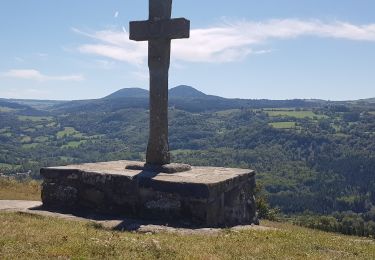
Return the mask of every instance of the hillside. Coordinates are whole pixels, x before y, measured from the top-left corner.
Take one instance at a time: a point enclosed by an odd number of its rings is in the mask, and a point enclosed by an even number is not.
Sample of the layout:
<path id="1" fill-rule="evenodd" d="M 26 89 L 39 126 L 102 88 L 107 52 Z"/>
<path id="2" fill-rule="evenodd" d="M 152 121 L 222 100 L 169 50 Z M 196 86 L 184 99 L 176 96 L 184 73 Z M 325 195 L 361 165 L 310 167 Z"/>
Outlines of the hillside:
<path id="1" fill-rule="evenodd" d="M 169 97 L 174 98 L 206 98 L 209 96 L 204 93 L 190 86 L 183 85 L 179 85 L 181 86 L 178 86 L 169 90 Z"/>
<path id="2" fill-rule="evenodd" d="M 297 107 L 308 108 L 320 106 L 325 102 L 310 100 L 266 100 L 238 99 L 229 99 L 206 94 L 190 86 L 181 85 L 169 90 L 169 106 L 178 109 L 195 113 L 211 111 L 217 111 L 230 109 L 251 108 L 292 108 Z M 82 100 L 59 103 L 47 109 L 55 113 L 59 113 L 83 111 L 87 111 L 93 109 L 104 111 L 113 111 L 122 109 L 139 108 L 148 109 L 149 99 L 149 91 L 138 88 L 124 88 L 100 99 L 88 100 Z"/>
<path id="3" fill-rule="evenodd" d="M 103 98 L 106 99 L 125 98 L 148 98 L 149 96 L 149 91 L 139 88 L 123 88 L 125 89 L 121 89 Z"/>
<path id="4" fill-rule="evenodd" d="M 176 98 L 176 104 L 170 106 L 170 145 L 174 161 L 202 165 L 252 168 L 256 170 L 258 183 L 263 186 L 263 192 L 272 206 L 280 209 L 282 214 L 289 216 L 308 214 L 306 225 L 316 226 L 320 218 L 314 219 L 315 215 L 331 216 L 325 229 L 363 235 L 375 234 L 375 106 L 368 103 L 360 104 L 349 102 L 338 103 L 317 101 L 251 101 L 238 100 L 238 102 L 250 102 L 248 106 L 233 108 L 227 104 L 241 104 L 223 98 L 202 100 L 203 95 L 199 94 L 200 98 Z M 25 114 L 30 108 L 25 105 L 2 103 L 0 114 L 0 172 L 7 174 L 32 171 L 32 177 L 39 178 L 39 167 L 86 162 L 106 161 L 122 159 L 143 160 L 148 134 L 148 99 L 135 97 L 78 101 L 62 103 L 47 109 L 35 110 L 42 115 Z M 352 223 L 356 228 L 348 230 L 342 227 L 342 223 Z M 259 105 L 273 105 L 276 107 L 257 107 L 255 102 Z M 292 107 L 277 107 L 285 104 Z"/>

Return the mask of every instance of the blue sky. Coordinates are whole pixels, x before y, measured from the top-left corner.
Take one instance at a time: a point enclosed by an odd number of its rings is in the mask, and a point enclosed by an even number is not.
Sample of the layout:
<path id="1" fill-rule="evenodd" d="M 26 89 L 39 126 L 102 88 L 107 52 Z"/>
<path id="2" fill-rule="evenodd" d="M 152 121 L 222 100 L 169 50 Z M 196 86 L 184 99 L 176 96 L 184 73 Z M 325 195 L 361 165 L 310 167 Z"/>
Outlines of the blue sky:
<path id="1" fill-rule="evenodd" d="M 260 1 L 248 0 L 219 1 L 215 0 L 173 0 L 173 17 L 185 17 L 191 20 L 192 31 L 190 40 L 174 40 L 172 46 L 172 60 L 170 72 L 170 87 L 182 84 L 190 85 L 206 93 L 227 97 L 283 99 L 300 98 L 317 98 L 333 100 L 343 100 L 375 97 L 375 0 L 264 0 Z M 132 20 L 145 20 L 148 16 L 148 0 L 27 0 L 2 0 L 0 4 L 0 97 L 65 100 L 99 98 L 124 87 L 137 87 L 148 89 L 147 44 L 128 41 L 128 22 Z"/>

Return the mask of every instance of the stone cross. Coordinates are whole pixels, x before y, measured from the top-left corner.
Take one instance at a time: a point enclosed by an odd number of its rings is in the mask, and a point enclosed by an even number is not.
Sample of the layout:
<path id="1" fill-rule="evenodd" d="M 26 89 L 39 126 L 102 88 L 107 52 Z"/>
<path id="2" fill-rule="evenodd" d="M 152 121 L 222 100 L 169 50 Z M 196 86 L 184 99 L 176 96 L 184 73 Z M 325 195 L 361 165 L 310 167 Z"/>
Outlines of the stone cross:
<path id="1" fill-rule="evenodd" d="M 189 38 L 190 32 L 190 21 L 183 18 L 171 19 L 172 4 L 172 0 L 149 0 L 149 20 L 145 21 L 138 21 L 130 22 L 130 34 L 129 39 L 137 41 L 148 41 L 148 62 L 150 73 L 150 131 L 146 157 L 146 164 L 155 165 L 164 165 L 170 163 L 170 157 L 168 139 L 168 77 L 170 61 L 171 39 Z"/>

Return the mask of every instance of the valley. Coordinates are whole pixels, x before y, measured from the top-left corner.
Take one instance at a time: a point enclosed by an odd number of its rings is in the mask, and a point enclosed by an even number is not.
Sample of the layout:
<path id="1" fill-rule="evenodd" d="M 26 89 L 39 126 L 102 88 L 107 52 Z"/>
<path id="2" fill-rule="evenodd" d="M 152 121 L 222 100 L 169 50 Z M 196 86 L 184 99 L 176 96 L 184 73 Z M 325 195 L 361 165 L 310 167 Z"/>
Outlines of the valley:
<path id="1" fill-rule="evenodd" d="M 207 95 L 187 86 L 182 86 L 172 91 L 169 113 L 170 123 L 170 143 L 173 161 L 201 165 L 251 168 L 257 171 L 258 184 L 263 188 L 260 196 L 266 197 L 272 208 L 279 208 L 282 217 L 306 215 L 307 222 L 297 219 L 302 225 L 316 225 L 312 222 L 322 216 L 333 216 L 338 221 L 349 221 L 358 223 L 358 229 L 349 232 L 361 235 L 375 234 L 375 103 L 363 101 L 333 102 L 317 100 L 287 100 L 281 101 L 228 99 Z M 148 99 L 144 91 L 124 90 L 102 99 L 65 102 L 21 102 L 10 100 L 0 100 L 0 172 L 6 175 L 18 173 L 29 173 L 33 178 L 39 179 L 39 167 L 124 159 L 133 160 L 144 160 L 148 131 Z M 327 225 L 335 225 L 329 221 Z"/>

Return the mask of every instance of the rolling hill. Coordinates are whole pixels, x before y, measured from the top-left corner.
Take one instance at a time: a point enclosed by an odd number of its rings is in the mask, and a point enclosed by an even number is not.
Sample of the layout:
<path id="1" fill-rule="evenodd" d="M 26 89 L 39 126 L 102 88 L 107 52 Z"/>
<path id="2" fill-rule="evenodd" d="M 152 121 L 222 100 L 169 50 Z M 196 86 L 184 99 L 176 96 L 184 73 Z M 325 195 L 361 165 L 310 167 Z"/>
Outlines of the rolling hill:
<path id="1" fill-rule="evenodd" d="M 315 107 L 321 103 L 321 101 L 317 102 L 310 100 L 269 100 L 263 99 L 259 100 L 251 99 L 230 99 L 206 94 L 190 86 L 182 85 L 169 90 L 169 106 L 178 109 L 191 112 L 195 112 L 216 111 L 228 109 L 253 108 L 259 108 L 272 107 L 276 108 L 311 107 Z M 56 113 L 89 110 L 93 109 L 105 111 L 114 111 L 119 109 L 138 108 L 148 109 L 149 93 L 147 90 L 139 88 L 124 88 L 100 99 L 72 101 L 61 103 L 51 107 L 50 110 Z"/>
<path id="2" fill-rule="evenodd" d="M 148 98 L 149 94 L 149 91 L 144 89 L 138 88 L 123 88 L 103 98 L 104 99 L 108 99 L 127 98 Z"/>
<path id="3" fill-rule="evenodd" d="M 229 99 L 207 95 L 191 87 L 180 86 L 171 90 L 169 117 L 170 121 L 170 145 L 174 161 L 184 162 L 196 165 L 206 165 L 253 168 L 257 170 L 259 183 L 263 183 L 264 189 L 272 206 L 277 207 L 285 214 L 300 214 L 307 210 L 319 214 L 336 214 L 334 218 L 341 223 L 367 221 L 363 229 L 375 233 L 375 186 L 374 177 L 375 157 L 375 106 L 370 103 L 332 102 L 317 100 L 259 100 Z M 40 106 L 44 101 L 39 101 L 39 109 L 31 107 L 35 101 L 20 104 L 13 100 L 0 100 L 0 171 L 7 174 L 30 171 L 37 178 L 40 167 L 84 162 L 107 161 L 120 159 L 143 160 L 148 134 L 148 101 L 147 90 L 125 89 L 110 97 L 92 100 L 60 102 L 46 106 Z M 349 231 L 356 234 L 366 234 L 363 230 Z M 336 222 L 328 222 L 334 227 L 340 227 Z M 345 218 L 334 212 L 344 212 Z"/>

